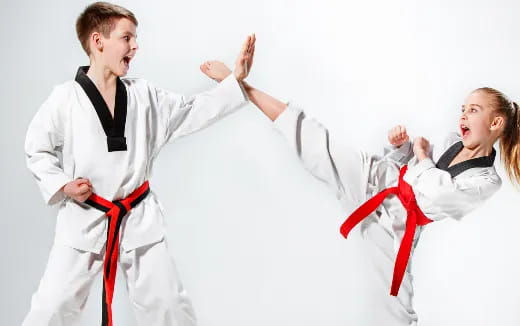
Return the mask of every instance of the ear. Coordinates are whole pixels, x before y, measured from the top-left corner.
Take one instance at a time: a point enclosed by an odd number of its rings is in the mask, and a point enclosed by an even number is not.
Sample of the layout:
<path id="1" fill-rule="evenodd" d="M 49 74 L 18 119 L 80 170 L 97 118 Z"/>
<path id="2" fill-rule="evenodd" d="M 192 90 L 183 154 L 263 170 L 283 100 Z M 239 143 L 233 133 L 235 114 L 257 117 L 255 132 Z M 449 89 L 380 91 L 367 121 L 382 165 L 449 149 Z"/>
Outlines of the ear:
<path id="1" fill-rule="evenodd" d="M 98 32 L 93 32 L 90 37 L 91 48 L 95 48 L 99 51 L 102 52 L 103 48 L 103 41 L 100 33 Z"/>
<path id="2" fill-rule="evenodd" d="M 490 129 L 492 131 L 500 130 L 501 128 L 505 127 L 505 118 L 501 115 L 496 115 L 491 122 Z"/>

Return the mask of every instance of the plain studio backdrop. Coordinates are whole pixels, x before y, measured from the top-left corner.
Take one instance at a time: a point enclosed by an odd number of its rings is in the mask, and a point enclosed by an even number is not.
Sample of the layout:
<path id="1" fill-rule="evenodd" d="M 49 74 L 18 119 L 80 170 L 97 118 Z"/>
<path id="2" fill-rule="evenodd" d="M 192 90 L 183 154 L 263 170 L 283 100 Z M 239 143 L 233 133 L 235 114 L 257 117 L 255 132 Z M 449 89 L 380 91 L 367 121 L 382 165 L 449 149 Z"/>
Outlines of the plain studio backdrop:
<path id="1" fill-rule="evenodd" d="M 456 129 L 461 105 L 469 91 L 480 86 L 494 86 L 519 101 L 520 3 L 516 1 L 320 1 L 123 1 L 119 3 L 133 11 L 139 20 L 138 37 L 140 48 L 128 76 L 144 78 L 179 93 L 194 94 L 215 84 L 200 73 L 199 64 L 208 59 L 220 59 L 232 67 L 246 34 L 257 33 L 256 57 L 248 82 L 285 101 L 296 102 L 330 129 L 332 137 L 371 152 L 381 153 L 388 129 L 397 124 L 406 124 L 411 135 L 437 139 Z M 346 215 L 332 193 L 305 171 L 271 123 L 251 104 L 207 129 L 166 146 L 157 160 L 151 184 L 163 204 L 168 225 L 168 242 L 183 281 L 194 304 L 200 325 L 250 326 L 323 325 L 393 325 L 384 305 L 387 299 L 377 295 L 359 232 L 345 241 L 338 230 Z M 25 165 L 23 145 L 29 122 L 55 85 L 74 78 L 77 67 L 89 63 L 75 36 L 75 20 L 89 1 L 1 1 L 0 10 L 2 45 L 0 67 L 1 206 L 4 211 L 1 221 L 0 315 L 1 325 L 19 325 L 29 308 L 31 296 L 42 276 L 53 240 L 56 208 L 45 206 L 35 182 Z M 482 325 L 520 325 L 520 253 L 518 249 L 520 194 L 508 180 L 498 157 L 495 163 L 504 182 L 501 190 L 480 208 L 459 222 L 444 221 L 427 226 L 414 256 L 415 304 L 421 326 Z M 116 325 L 135 325 L 122 274 L 118 274 L 114 311 Z M 85 325 L 99 325 L 101 313 L 101 275 L 92 288 L 83 319 Z"/>

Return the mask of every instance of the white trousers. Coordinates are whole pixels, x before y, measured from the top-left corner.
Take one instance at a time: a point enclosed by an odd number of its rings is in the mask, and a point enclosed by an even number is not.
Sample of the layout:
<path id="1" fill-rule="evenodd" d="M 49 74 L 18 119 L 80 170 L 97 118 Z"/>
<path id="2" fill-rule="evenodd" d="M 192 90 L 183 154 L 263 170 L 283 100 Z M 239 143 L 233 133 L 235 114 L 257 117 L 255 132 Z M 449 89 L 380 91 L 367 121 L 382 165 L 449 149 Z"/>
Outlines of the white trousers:
<path id="1" fill-rule="evenodd" d="M 149 326 L 191 326 L 196 325 L 196 320 L 192 305 L 180 281 L 173 260 L 169 254 L 166 241 L 162 241 L 126 252 L 120 251 L 119 263 L 125 277 L 129 297 L 138 325 Z M 80 317 L 87 300 L 92 283 L 96 276 L 101 274 L 104 255 L 78 250 L 64 245 L 54 244 L 51 250 L 47 266 L 38 288 L 32 299 L 30 311 L 21 326 L 71 326 L 80 325 Z M 117 325 L 117 315 L 114 315 L 114 324 Z M 99 312 L 101 320 L 101 308 Z"/>
<path id="2" fill-rule="evenodd" d="M 382 308 L 384 315 L 389 317 L 385 322 L 385 326 L 417 326 L 418 317 L 413 307 L 413 277 L 411 271 L 413 248 L 403 280 L 397 297 L 391 296 L 390 291 L 396 255 L 394 247 L 394 235 L 375 218 L 371 216 L 359 226 L 363 230 L 362 234 L 367 246 L 367 250 L 371 260 L 373 273 L 369 276 L 378 283 L 377 293 L 385 307 L 375 308 L 375 313 Z M 348 181 L 344 189 L 346 197 L 356 208 L 367 200 L 367 189 L 374 188 L 378 189 L 382 186 L 387 186 L 386 174 L 373 169 L 385 169 L 384 165 L 375 167 L 373 163 L 378 159 L 365 152 L 346 147 L 341 150 L 343 168 L 342 175 L 343 179 Z"/>
<path id="3" fill-rule="evenodd" d="M 377 282 L 377 295 L 381 297 L 384 313 L 388 318 L 385 322 L 385 326 L 416 326 L 418 321 L 417 314 L 413 307 L 413 298 L 414 294 L 413 287 L 413 276 L 411 273 L 411 256 L 397 296 L 391 296 L 390 291 L 396 255 L 393 244 L 393 237 L 390 232 L 376 222 L 372 222 L 367 224 L 363 233 L 363 237 L 366 243 L 372 266 L 372 275 L 369 276 Z M 375 311 L 380 310 L 377 307 Z"/>

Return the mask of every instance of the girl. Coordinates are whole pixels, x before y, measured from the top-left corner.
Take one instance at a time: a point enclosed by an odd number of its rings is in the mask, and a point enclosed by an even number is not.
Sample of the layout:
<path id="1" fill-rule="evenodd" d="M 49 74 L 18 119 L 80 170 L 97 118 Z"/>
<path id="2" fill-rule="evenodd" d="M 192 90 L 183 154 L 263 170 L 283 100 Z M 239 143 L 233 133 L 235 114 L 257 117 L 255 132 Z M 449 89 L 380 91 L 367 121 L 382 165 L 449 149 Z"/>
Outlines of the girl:
<path id="1" fill-rule="evenodd" d="M 391 304 L 391 312 L 402 325 L 417 325 L 417 316 L 412 306 L 413 293 L 411 267 L 408 261 L 417 242 L 423 225 L 446 218 L 460 219 L 494 194 L 501 187 L 501 180 L 493 166 L 496 152 L 492 145 L 499 139 L 502 159 L 510 179 L 516 183 L 520 183 L 520 120 L 517 104 L 509 100 L 503 93 L 491 88 L 479 88 L 470 93 L 462 107 L 458 133 L 450 133 L 443 143 L 436 146 L 432 145 L 424 137 L 416 137 L 412 143 L 404 126 L 396 126 L 388 132 L 389 145 L 382 157 L 351 149 L 339 148 L 329 138 L 328 130 L 316 121 L 307 117 L 303 110 L 291 104 L 285 104 L 245 83 L 243 83 L 249 99 L 273 121 L 278 131 L 286 138 L 305 166 L 314 176 L 326 183 L 334 190 L 338 199 L 360 206 L 347 220 L 340 230 L 345 237 L 357 223 L 362 222 L 362 234 L 369 244 L 373 260 L 386 287 L 391 283 L 391 294 L 397 297 Z M 202 65 L 201 70 L 212 79 L 220 81 L 232 72 L 222 62 L 212 61 Z M 392 282 L 389 278 L 393 267 L 394 271 Z"/>

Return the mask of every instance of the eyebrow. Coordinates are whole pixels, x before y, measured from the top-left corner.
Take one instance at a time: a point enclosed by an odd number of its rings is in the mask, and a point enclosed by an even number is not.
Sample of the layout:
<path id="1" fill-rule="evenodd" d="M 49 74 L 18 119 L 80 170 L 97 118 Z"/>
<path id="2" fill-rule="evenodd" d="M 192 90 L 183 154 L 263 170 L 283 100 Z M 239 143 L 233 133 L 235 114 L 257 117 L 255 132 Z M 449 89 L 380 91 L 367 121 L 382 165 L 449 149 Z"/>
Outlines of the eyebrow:
<path id="1" fill-rule="evenodd" d="M 129 31 L 127 31 L 122 34 L 124 35 L 129 35 L 134 37 L 137 38 L 137 34 L 135 34 Z"/>
<path id="2" fill-rule="evenodd" d="M 477 104 L 469 104 L 469 106 L 476 106 L 480 108 L 481 110 L 483 107 Z M 462 107 L 465 108 L 465 106 L 463 103 Z"/>

